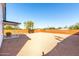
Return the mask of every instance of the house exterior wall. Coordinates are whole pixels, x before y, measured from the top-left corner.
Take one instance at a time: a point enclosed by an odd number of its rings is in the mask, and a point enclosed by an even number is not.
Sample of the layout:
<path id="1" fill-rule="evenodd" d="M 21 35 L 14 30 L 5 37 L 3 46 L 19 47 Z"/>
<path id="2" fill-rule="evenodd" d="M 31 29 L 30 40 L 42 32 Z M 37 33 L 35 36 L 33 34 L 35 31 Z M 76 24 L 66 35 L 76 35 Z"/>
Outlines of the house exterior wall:
<path id="1" fill-rule="evenodd" d="M 3 15 L 2 8 L 2 4 L 0 2 L 0 48 L 2 43 L 3 37 L 3 33 L 2 32 L 3 28 L 2 24 L 3 20 Z"/>

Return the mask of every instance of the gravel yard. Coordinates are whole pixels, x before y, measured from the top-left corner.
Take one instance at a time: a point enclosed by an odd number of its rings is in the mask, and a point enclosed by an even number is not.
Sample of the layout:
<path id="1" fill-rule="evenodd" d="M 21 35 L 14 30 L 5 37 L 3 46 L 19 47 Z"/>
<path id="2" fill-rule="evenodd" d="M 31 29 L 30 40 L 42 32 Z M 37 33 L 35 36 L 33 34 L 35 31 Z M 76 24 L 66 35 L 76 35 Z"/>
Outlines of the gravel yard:
<path id="1" fill-rule="evenodd" d="M 14 55 L 19 56 L 39 56 L 44 55 L 51 56 L 56 55 L 54 56 L 59 55 L 79 55 L 79 36 L 78 35 L 74 35 L 62 34 L 56 34 L 50 33 L 38 32 L 40 33 L 36 33 L 28 34 L 20 35 L 19 38 L 15 40 L 16 39 L 7 39 L 6 41 L 6 38 L 3 42 L 2 46 L 0 50 L 0 55 L 3 55 L 16 56 Z"/>

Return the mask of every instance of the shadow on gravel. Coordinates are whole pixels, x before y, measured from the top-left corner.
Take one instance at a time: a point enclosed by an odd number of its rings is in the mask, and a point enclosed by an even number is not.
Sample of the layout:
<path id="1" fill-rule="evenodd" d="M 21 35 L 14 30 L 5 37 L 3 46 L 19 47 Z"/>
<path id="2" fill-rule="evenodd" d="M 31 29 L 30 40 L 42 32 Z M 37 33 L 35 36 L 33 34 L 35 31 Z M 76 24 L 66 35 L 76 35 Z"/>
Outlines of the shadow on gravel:
<path id="1" fill-rule="evenodd" d="M 27 42 L 27 41 L 31 39 L 27 36 L 23 34 L 21 34 L 20 33 L 19 38 L 15 39 L 4 39 L 2 45 L 1 49 L 0 50 L 0 55 L 3 56 L 16 56 L 22 48 Z"/>
<path id="2" fill-rule="evenodd" d="M 57 44 L 58 45 L 44 56 L 79 56 L 79 32 L 76 32 L 78 33 L 73 34 L 70 36 L 64 39 L 64 40 Z"/>

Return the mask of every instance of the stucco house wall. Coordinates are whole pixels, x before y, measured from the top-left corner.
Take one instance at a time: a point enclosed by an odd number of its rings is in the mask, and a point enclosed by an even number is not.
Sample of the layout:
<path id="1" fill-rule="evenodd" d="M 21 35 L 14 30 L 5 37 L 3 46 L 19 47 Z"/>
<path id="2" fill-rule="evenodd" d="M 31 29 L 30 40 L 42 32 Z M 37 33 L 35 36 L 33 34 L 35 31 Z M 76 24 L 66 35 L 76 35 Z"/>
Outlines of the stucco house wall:
<path id="1" fill-rule="evenodd" d="M 2 43 L 3 38 L 2 27 L 3 29 L 2 25 L 3 19 L 2 7 L 1 2 L 0 5 L 0 48 Z"/>

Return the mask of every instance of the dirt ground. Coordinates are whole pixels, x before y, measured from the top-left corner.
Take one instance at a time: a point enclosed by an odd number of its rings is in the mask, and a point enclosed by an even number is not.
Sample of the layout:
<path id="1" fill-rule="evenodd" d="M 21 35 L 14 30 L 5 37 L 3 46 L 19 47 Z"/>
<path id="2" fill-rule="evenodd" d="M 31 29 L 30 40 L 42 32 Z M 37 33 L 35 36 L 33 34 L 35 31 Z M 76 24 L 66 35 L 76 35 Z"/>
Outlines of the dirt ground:
<path id="1" fill-rule="evenodd" d="M 78 33 L 74 33 L 73 35 L 65 34 L 58 34 L 48 33 L 40 32 L 38 33 L 26 34 L 20 35 L 18 39 L 5 39 L 3 42 L 2 46 L 0 50 L 0 55 L 4 56 L 4 55 L 8 56 L 6 55 L 11 56 L 39 56 L 43 55 L 48 56 L 68 56 L 77 55 L 75 56 L 79 55 L 79 35 L 75 35 Z"/>

